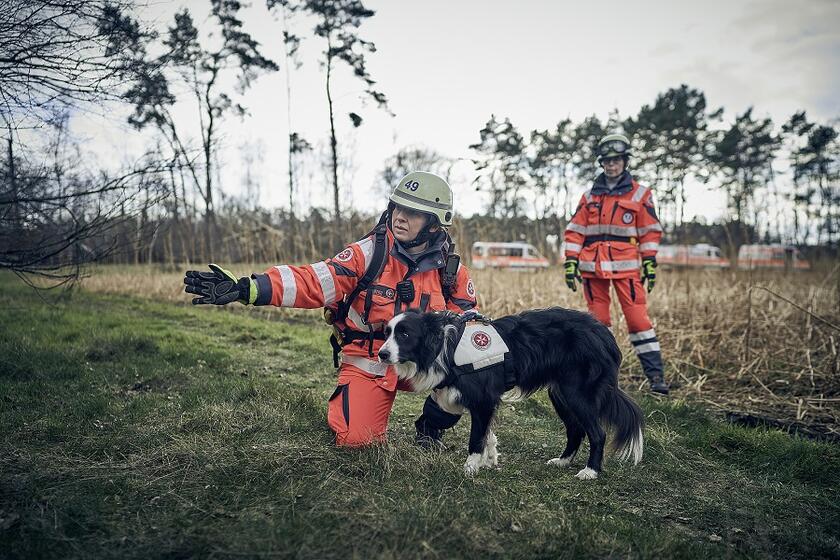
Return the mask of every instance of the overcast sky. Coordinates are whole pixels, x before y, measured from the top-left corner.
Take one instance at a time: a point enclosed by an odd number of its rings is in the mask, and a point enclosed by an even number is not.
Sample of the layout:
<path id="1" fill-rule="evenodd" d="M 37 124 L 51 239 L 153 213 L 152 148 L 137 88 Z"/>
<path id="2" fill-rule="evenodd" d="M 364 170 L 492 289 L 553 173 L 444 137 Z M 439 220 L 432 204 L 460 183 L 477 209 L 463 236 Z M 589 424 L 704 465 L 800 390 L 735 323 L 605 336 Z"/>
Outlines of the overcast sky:
<path id="1" fill-rule="evenodd" d="M 381 0 L 364 2 L 377 13 L 360 30 L 361 37 L 375 43 L 378 51 L 368 56 L 368 67 L 396 117 L 360 103 L 361 82 L 340 71 L 333 87 L 342 154 L 352 161 L 351 184 L 343 184 L 349 203 L 359 207 L 372 202 L 367 195 L 384 160 L 405 145 L 424 145 L 452 158 L 470 158 L 469 148 L 491 114 L 510 118 L 525 135 L 534 128 L 549 128 L 565 116 L 577 121 L 593 113 L 605 118 L 612 108 L 629 116 L 668 88 L 684 83 L 704 91 L 711 107 L 725 106 L 728 119 L 752 105 L 757 117 L 770 116 L 780 125 L 795 110 L 806 109 L 811 118 L 829 122 L 840 115 L 840 0 L 705 1 L 701 2 L 646 0 L 589 3 L 558 0 L 532 1 Z M 286 156 L 287 133 L 285 71 L 261 77 L 243 99 L 251 114 L 242 121 L 232 117 L 223 124 L 224 147 L 221 153 L 223 189 L 230 194 L 242 190 L 242 144 L 261 147 L 264 158 L 253 171 L 262 184 L 261 203 L 268 206 L 287 205 Z M 303 67 L 292 72 L 292 127 L 314 144 L 327 141 L 329 128 L 323 75 L 318 63 L 324 44 L 312 36 L 309 22 L 301 21 L 297 30 L 305 39 L 300 55 Z M 263 2 L 255 2 L 243 14 L 246 29 L 264 46 L 264 53 L 282 63 L 281 24 L 267 12 Z M 79 120 L 76 128 L 115 153 L 137 152 L 143 143 L 124 126 L 115 126 L 116 113 L 109 124 Z M 153 4 L 146 13 L 164 29 L 177 7 L 186 6 L 206 25 L 208 0 Z M 301 203 L 331 206 L 325 169 L 310 169 L 302 194 Z M 470 171 L 465 164 L 454 184 L 457 210 L 468 215 L 480 209 L 482 200 L 469 187 Z M 722 200 L 698 187 L 690 194 L 689 213 L 713 219 L 721 214 Z M 196 120 L 194 108 L 184 103 L 178 110 L 179 125 L 189 129 Z M 352 131 L 347 112 L 356 111 L 366 119 L 362 127 Z"/>

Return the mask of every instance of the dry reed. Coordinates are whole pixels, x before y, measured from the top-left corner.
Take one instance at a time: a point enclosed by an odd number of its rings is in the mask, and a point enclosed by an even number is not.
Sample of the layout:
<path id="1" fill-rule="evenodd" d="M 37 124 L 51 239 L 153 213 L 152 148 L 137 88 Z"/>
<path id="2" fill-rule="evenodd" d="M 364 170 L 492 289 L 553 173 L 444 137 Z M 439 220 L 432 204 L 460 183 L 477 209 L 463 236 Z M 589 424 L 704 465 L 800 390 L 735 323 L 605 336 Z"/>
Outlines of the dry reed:
<path id="1" fill-rule="evenodd" d="M 840 275 L 837 270 L 807 273 L 660 270 L 659 281 L 649 300 L 649 311 L 662 344 L 667 376 L 674 382 L 674 395 L 698 402 L 719 413 L 728 413 L 734 418 L 749 418 L 829 438 L 840 438 L 840 329 Z M 529 309 L 556 305 L 585 310 L 583 294 L 567 290 L 559 268 L 535 273 L 518 273 L 510 271 L 473 271 L 482 311 L 494 317 Z M 114 266 L 97 269 L 82 283 L 85 290 L 140 295 L 158 300 L 187 303 L 190 298 L 182 290 L 182 271 L 152 266 Z M 612 312 L 614 332 L 625 355 L 622 370 L 622 383 L 643 387 L 644 378 L 632 351 L 619 307 L 614 300 Z M 289 318 L 318 322 L 321 313 L 316 311 L 260 308 L 257 312 L 267 318 Z M 264 270 L 265 266 L 236 264 L 229 268 L 241 274 L 253 270 Z"/>

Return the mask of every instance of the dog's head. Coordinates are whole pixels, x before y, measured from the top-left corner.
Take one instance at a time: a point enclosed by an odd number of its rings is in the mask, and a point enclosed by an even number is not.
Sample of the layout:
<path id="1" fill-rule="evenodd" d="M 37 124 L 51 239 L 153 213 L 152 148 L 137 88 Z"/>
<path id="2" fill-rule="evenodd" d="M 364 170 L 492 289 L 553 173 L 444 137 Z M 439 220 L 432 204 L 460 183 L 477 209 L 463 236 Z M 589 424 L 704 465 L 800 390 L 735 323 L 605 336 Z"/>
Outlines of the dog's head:
<path id="1" fill-rule="evenodd" d="M 379 351 L 379 358 L 382 362 L 397 365 L 397 374 L 402 379 L 409 379 L 417 374 L 436 373 L 443 368 L 444 343 L 450 330 L 446 327 L 451 326 L 450 313 L 422 313 L 416 310 L 409 310 L 394 317 L 385 328 L 386 340 Z M 434 367 L 437 361 L 439 367 Z"/>

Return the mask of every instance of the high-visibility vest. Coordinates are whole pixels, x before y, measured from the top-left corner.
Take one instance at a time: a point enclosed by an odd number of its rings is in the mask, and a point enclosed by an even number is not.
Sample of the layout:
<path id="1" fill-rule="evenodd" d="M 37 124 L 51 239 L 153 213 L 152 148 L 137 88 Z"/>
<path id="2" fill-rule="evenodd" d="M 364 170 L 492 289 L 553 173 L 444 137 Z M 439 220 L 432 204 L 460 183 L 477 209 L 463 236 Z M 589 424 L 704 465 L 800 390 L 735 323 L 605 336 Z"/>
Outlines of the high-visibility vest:
<path id="1" fill-rule="evenodd" d="M 640 258 L 656 256 L 662 234 L 662 228 L 656 215 L 650 189 L 641 185 L 631 178 L 629 188 L 595 194 L 592 189 L 582 196 L 576 211 L 564 233 L 566 258 L 578 258 L 581 276 L 611 279 L 639 276 Z"/>

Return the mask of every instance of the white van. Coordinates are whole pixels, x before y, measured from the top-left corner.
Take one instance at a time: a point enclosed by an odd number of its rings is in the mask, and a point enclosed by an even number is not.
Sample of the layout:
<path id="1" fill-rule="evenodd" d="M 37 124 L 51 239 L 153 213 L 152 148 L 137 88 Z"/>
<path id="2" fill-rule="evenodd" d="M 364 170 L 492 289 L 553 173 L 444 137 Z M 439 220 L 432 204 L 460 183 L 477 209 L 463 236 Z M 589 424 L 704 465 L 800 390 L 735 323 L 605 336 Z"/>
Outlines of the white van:
<path id="1" fill-rule="evenodd" d="M 533 245 L 522 242 L 476 242 L 472 244 L 471 268 L 475 269 L 496 268 L 503 268 L 519 270 L 534 270 L 549 267 L 549 262 Z"/>

